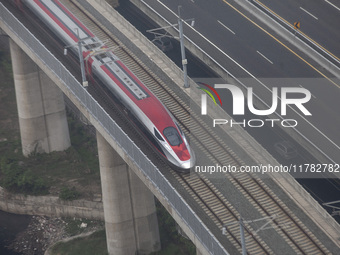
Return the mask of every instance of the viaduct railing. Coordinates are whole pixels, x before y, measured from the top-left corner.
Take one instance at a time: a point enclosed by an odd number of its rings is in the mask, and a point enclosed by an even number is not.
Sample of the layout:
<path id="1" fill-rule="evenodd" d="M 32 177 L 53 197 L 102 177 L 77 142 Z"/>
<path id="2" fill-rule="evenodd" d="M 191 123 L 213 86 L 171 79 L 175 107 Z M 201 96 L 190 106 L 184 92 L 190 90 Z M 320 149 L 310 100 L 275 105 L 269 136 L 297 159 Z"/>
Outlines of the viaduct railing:
<path id="1" fill-rule="evenodd" d="M 34 56 L 44 63 L 45 67 L 49 69 L 67 90 L 67 96 L 72 97 L 79 101 L 84 108 L 89 112 L 92 118 L 99 123 L 108 134 L 140 169 L 149 181 L 162 196 L 192 232 L 197 240 L 212 254 L 218 255 L 229 254 L 221 244 L 204 224 L 176 190 L 157 168 L 143 153 L 115 122 L 104 110 L 99 104 L 82 86 L 55 56 L 38 40 L 1 2 L 0 4 L 0 24 L 2 29 L 15 41 L 25 45 Z"/>

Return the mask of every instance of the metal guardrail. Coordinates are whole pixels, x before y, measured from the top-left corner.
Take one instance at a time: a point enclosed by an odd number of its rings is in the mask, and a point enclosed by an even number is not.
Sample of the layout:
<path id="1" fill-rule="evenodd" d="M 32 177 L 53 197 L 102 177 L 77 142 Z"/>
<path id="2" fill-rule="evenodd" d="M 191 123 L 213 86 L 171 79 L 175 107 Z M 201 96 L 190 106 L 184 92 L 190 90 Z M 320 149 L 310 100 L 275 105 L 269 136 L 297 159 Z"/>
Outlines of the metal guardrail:
<path id="1" fill-rule="evenodd" d="M 340 60 L 334 55 L 319 44 L 311 38 L 298 29 L 294 28 L 293 24 L 291 24 L 266 6 L 260 2 L 256 0 L 250 0 L 249 2 L 251 3 L 261 11 L 265 15 L 266 15 L 278 23 L 284 29 L 285 29 L 296 36 L 297 36 L 305 43 L 324 57 L 338 68 L 340 67 Z"/>
<path id="2" fill-rule="evenodd" d="M 184 35 L 185 40 L 186 40 L 192 45 L 206 57 L 214 64 L 224 72 L 226 73 L 228 77 L 234 80 L 241 88 L 246 89 L 248 86 L 235 76 L 226 69 L 211 56 L 193 41 L 191 39 Z M 306 143 L 310 145 L 321 155 L 335 165 L 336 161 L 329 156 L 313 142 L 306 136 L 300 131 L 295 127 L 290 130 L 294 131 L 297 136 L 302 138 Z M 171 23 L 167 20 L 147 3 L 143 0 L 136 0 L 140 2 L 151 10 L 167 25 L 171 25 Z M 264 88 L 269 91 L 271 90 L 260 80 L 247 71 L 245 70 L 248 75 L 260 84 Z M 258 94 L 254 93 L 256 100 L 268 109 L 270 107 Z M 238 66 L 241 67 L 235 60 L 228 56 L 228 58 Z M 280 120 L 284 118 L 276 112 L 272 114 L 275 114 Z M 175 26 L 173 29 L 178 32 L 178 30 Z M 292 111 L 296 112 L 294 109 L 289 106 Z M 104 1 L 102 0 L 94 0 L 97 1 Z M 317 129 L 316 132 L 320 132 Z M 135 0 L 130 0 L 134 2 Z"/>
<path id="3" fill-rule="evenodd" d="M 314 207 L 317 212 L 320 213 L 326 222 L 332 226 L 337 234 L 340 235 L 340 226 L 334 218 L 321 206 L 319 202 L 314 199 L 291 175 L 284 174 L 280 174 L 280 176 L 274 175 L 270 178 L 285 179 L 294 188 L 296 192 L 302 196 L 312 207 Z M 227 70 L 223 67 L 206 52 L 196 44 L 189 38 L 185 36 L 185 38 L 208 58 L 220 68 L 227 73 L 227 75 L 239 82 L 242 86 L 246 86 L 242 82 L 237 79 Z M 172 24 L 167 20 L 147 3 L 143 0 L 132 0 L 133 2 L 138 1 L 144 5 L 156 14 L 161 20 L 168 25 Z M 137 31 L 132 31 L 131 24 L 125 24 L 125 28 L 135 34 Z M 104 6 L 108 6 L 105 0 L 94 0 Z M 108 10 L 111 15 L 119 16 L 116 19 L 121 20 L 124 19 L 118 15 L 120 13 L 116 14 L 110 11 L 109 7 Z M 148 40 L 142 35 L 138 35 L 138 40 Z M 310 141 L 303 134 L 298 131 L 296 132 L 303 137 L 306 141 Z M 174 69 L 178 68 L 177 69 L 181 71 L 174 63 L 170 63 L 175 66 Z M 216 115 L 216 119 L 217 118 L 222 115 Z M 253 143 L 248 138 L 248 142 Z M 182 77 L 182 73 L 178 76 Z M 158 55 L 163 57 L 163 54 Z M 176 28 L 174 28 L 177 32 Z M 264 102 L 260 99 L 264 104 Z M 254 144 L 256 143 L 254 140 Z"/>
<path id="4" fill-rule="evenodd" d="M 141 170 L 149 180 L 164 197 L 185 223 L 199 241 L 211 254 L 222 255 L 228 253 L 221 244 L 200 219 L 166 178 L 161 173 L 156 167 L 143 153 L 115 122 L 111 118 L 95 100 L 81 85 L 75 78 L 63 65 L 60 61 L 53 56 L 27 28 L 18 20 L 13 15 L 1 2 L 0 5 L 0 24 L 7 27 L 21 42 L 25 44 L 36 57 L 43 62 L 45 66 L 51 70 L 55 75 L 71 93 L 87 110 L 92 116 L 106 131 L 110 136 L 123 150 L 130 158 Z"/>

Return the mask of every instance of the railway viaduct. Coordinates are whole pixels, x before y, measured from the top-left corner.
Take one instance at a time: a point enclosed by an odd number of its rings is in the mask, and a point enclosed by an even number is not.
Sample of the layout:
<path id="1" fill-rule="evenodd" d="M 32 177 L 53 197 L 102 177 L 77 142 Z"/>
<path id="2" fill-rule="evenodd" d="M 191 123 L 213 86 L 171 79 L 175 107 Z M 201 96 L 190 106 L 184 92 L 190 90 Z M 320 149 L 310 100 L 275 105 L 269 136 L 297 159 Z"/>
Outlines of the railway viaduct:
<path id="1" fill-rule="evenodd" d="M 147 254 L 160 248 L 159 236 L 153 195 L 157 197 L 196 246 L 198 254 L 240 254 L 242 250 L 239 237 L 231 240 L 237 230 L 227 227 L 228 237 L 222 236 L 221 222 L 205 218 L 215 212 L 199 212 L 204 206 L 198 209 L 190 203 L 184 194 L 156 167 L 82 86 L 77 80 L 34 36 L 2 3 L 0 9 L 0 27 L 10 38 L 11 51 L 23 152 L 25 156 L 33 152 L 46 152 L 66 150 L 70 145 L 63 95 L 67 96 L 97 130 L 97 138 L 102 187 L 105 221 L 109 254 Z M 340 228 L 331 216 L 298 185 L 292 177 L 272 176 L 277 186 L 277 193 L 282 195 L 291 208 L 295 208 L 306 233 L 314 238 L 313 242 L 318 249 L 314 254 L 337 254 L 340 249 Z M 158 66 L 162 75 L 168 75 L 163 79 L 179 84 L 177 91 L 194 97 L 199 95 L 182 90 L 182 72 L 160 52 L 103 0 L 82 1 L 83 8 L 94 19 L 99 18 L 104 27 L 110 24 L 123 43 L 137 49 L 139 56 L 152 67 Z M 235 152 L 240 152 L 239 157 L 247 158 L 255 164 L 279 164 L 246 133 L 240 129 L 223 134 L 234 143 L 230 145 Z M 274 246 L 280 246 L 282 242 L 271 244 L 269 234 L 263 234 L 256 242 L 269 254 L 278 254 Z M 230 203 L 230 214 L 234 213 L 239 217 L 239 210 L 247 208 L 232 202 L 244 200 L 234 194 L 229 197 L 223 194 L 224 203 Z M 293 253 L 308 254 L 298 245 L 287 241 L 287 247 L 283 246 L 281 248 Z M 250 254 L 265 254 L 258 247 Z"/>

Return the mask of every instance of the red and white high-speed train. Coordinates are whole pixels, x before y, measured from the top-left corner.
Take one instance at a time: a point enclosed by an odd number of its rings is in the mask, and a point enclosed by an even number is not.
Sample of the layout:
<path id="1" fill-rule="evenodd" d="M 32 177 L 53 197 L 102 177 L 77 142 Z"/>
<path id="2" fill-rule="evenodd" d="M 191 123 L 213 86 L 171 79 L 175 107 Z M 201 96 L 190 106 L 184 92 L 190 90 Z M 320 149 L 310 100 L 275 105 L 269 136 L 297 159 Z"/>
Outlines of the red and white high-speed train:
<path id="1" fill-rule="evenodd" d="M 112 51 L 107 49 L 105 45 L 61 3 L 57 0 L 21 0 L 42 22 L 50 28 L 53 33 L 67 45 L 73 45 L 72 50 L 78 56 L 78 37 L 82 42 L 82 53 L 89 73 L 100 79 L 101 81 L 123 104 L 143 126 L 153 138 L 156 143 L 154 145 L 169 162 L 177 167 L 177 170 L 186 171 L 195 165 L 195 156 L 186 139 L 184 134 L 177 123 L 175 119 L 167 109 L 147 87 L 126 67 Z"/>

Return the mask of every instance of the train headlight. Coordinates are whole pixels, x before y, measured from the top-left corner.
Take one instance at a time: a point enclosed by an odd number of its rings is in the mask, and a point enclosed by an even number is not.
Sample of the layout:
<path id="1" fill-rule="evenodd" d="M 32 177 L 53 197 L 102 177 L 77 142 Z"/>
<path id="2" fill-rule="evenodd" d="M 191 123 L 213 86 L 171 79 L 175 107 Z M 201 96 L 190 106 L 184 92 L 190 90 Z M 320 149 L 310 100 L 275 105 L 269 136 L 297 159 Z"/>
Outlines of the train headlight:
<path id="1" fill-rule="evenodd" d="M 192 166 L 192 162 L 188 161 L 183 163 L 182 162 L 181 167 L 184 169 L 190 169 Z"/>

